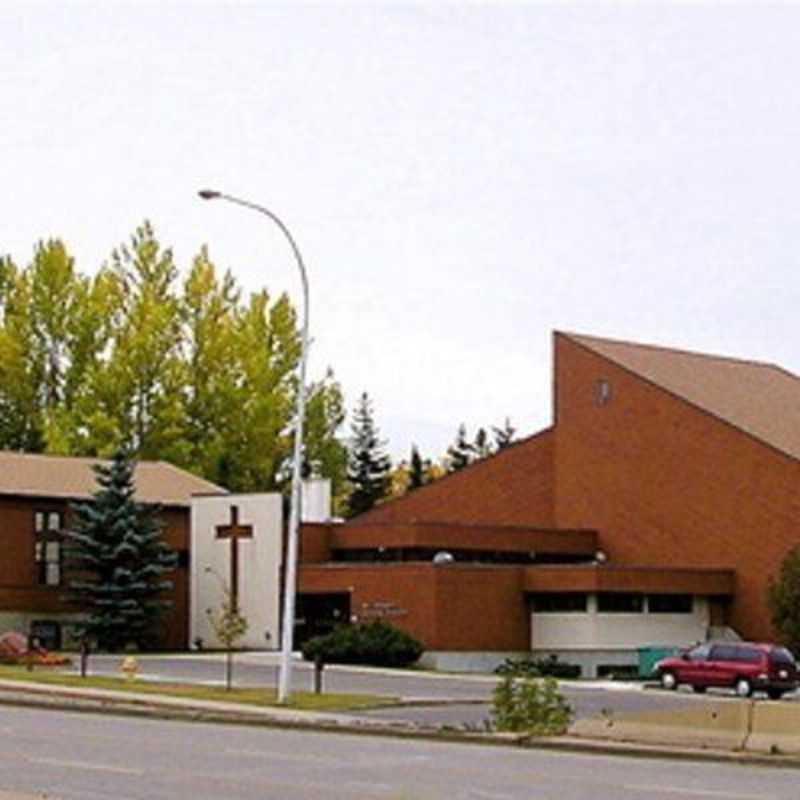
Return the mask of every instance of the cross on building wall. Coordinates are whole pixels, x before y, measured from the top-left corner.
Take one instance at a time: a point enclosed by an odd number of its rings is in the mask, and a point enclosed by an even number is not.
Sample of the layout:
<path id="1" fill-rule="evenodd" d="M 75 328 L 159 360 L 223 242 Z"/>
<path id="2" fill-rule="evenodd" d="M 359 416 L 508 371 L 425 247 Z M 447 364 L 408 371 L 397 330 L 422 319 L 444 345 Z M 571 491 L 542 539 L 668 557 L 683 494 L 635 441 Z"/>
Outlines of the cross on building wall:
<path id="1" fill-rule="evenodd" d="M 253 530 L 251 525 L 239 525 L 238 512 L 238 507 L 231 505 L 230 510 L 230 524 L 216 526 L 216 539 L 230 539 L 230 579 L 231 603 L 234 610 L 238 610 L 239 553 L 238 544 L 239 540 L 253 538 Z"/>

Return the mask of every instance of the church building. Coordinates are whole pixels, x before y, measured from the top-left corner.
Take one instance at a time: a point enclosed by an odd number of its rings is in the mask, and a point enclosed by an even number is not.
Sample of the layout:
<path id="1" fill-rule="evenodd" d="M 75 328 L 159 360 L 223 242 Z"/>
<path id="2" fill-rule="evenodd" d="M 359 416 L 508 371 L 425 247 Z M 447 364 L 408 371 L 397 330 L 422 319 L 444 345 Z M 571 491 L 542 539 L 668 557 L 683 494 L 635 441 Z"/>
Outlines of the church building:
<path id="1" fill-rule="evenodd" d="M 621 664 L 635 664 L 640 647 L 686 645 L 709 638 L 774 638 L 766 601 L 767 584 L 790 549 L 800 544 L 800 378 L 773 365 L 557 332 L 554 336 L 553 425 L 491 456 L 342 524 L 307 525 L 303 528 L 299 636 L 304 624 L 315 630 L 330 624 L 331 618 L 388 619 L 423 640 L 429 665 L 458 670 L 490 668 L 510 654 L 557 655 L 592 676 Z"/>
<path id="2" fill-rule="evenodd" d="M 711 638 L 773 639 L 766 599 L 767 586 L 788 552 L 800 543 L 800 378 L 774 365 L 558 332 L 554 334 L 553 425 L 482 460 L 343 523 L 330 518 L 329 486 L 322 480 L 304 485 L 295 642 L 348 622 L 384 619 L 408 631 L 425 645 L 424 663 L 446 670 L 489 670 L 510 655 L 559 656 L 592 676 L 637 661 L 640 647 L 686 645 Z M 164 463 L 140 462 L 136 473 L 138 500 L 161 505 L 169 543 L 180 554 L 165 645 L 176 648 L 217 646 L 208 615 L 229 593 L 249 624 L 245 647 L 274 649 L 279 646 L 285 522 L 282 499 L 275 494 L 235 495 Z M 32 627 L 66 639 L 75 612 L 65 605 L 59 532 L 69 521 L 68 502 L 87 498 L 94 489 L 93 460 L 0 453 L 0 530 L 6 546 L 0 564 L 0 629 Z"/>

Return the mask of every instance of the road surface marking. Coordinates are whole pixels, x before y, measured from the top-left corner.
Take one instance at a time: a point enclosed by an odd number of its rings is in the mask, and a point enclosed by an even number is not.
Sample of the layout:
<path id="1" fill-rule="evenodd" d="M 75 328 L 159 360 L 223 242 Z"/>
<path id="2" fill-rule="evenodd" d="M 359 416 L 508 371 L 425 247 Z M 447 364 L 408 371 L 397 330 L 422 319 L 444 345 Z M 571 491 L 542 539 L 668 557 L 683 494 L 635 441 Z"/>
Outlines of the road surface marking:
<path id="1" fill-rule="evenodd" d="M 85 770 L 101 771 L 141 776 L 145 774 L 144 770 L 105 764 L 100 764 L 88 762 L 73 761 L 49 758 L 37 758 L 29 757 L 25 759 L 31 763 Z"/>

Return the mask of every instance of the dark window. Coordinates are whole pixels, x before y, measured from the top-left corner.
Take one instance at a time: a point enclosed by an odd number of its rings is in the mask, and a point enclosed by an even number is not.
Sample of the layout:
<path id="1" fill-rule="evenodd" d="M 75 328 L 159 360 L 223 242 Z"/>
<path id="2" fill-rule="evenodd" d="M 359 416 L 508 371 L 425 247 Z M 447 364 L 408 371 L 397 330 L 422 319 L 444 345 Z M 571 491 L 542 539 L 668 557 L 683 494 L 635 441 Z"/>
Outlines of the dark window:
<path id="1" fill-rule="evenodd" d="M 777 666 L 794 666 L 795 662 L 792 653 L 785 648 L 779 647 L 774 647 L 770 653 L 770 662 Z"/>
<path id="2" fill-rule="evenodd" d="M 597 608 L 598 612 L 607 613 L 642 613 L 644 595 L 633 593 L 619 593 L 611 592 L 609 593 L 599 593 L 597 597 Z"/>
<path id="3" fill-rule="evenodd" d="M 754 663 L 758 663 L 762 661 L 764 655 L 762 651 L 754 648 L 743 647 L 739 646 L 736 650 L 735 660 L 743 662 Z"/>
<path id="4" fill-rule="evenodd" d="M 669 614 L 687 614 L 692 613 L 693 607 L 693 599 L 692 595 L 682 594 L 660 594 L 648 596 L 648 609 L 650 613 Z"/>
<path id="5" fill-rule="evenodd" d="M 57 511 L 37 511 L 34 518 L 35 536 L 35 550 L 34 555 L 36 567 L 36 579 L 38 585 L 49 586 L 57 586 L 61 584 L 61 544 L 62 514 Z"/>
<path id="6" fill-rule="evenodd" d="M 761 651 L 755 648 L 732 644 L 720 644 L 713 647 L 711 653 L 711 659 L 715 661 L 745 662 L 750 663 L 759 663 L 762 659 L 762 655 Z"/>
<path id="7" fill-rule="evenodd" d="M 532 607 L 534 612 L 539 613 L 577 613 L 586 612 L 587 608 L 587 595 L 584 593 L 572 593 L 560 592 L 558 593 L 548 593 L 536 594 L 532 596 Z"/>

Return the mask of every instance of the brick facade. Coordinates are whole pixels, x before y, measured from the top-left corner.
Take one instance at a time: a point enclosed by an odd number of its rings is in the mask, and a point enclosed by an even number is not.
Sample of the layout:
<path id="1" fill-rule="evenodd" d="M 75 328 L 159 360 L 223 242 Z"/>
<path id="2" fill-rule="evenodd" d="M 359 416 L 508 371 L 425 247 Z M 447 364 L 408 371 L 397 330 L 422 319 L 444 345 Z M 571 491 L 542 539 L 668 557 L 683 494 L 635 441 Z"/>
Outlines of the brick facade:
<path id="1" fill-rule="evenodd" d="M 554 426 L 497 454 L 365 514 L 339 528 L 319 526 L 309 530 L 305 562 L 326 561 L 334 555 L 337 542 L 367 540 L 372 547 L 381 537 L 389 544 L 423 538 L 433 523 L 447 523 L 453 540 L 475 538 L 474 526 L 524 526 L 548 529 L 555 538 L 571 531 L 592 531 L 606 562 L 572 567 L 402 564 L 303 565 L 300 591 L 351 590 L 354 606 L 387 598 L 407 612 L 396 622 L 421 638 L 428 648 L 443 650 L 520 650 L 530 643 L 530 614 L 527 597 L 537 586 L 553 592 L 568 590 L 686 592 L 709 597 L 713 624 L 728 624 L 745 638 L 774 638 L 765 599 L 767 584 L 789 549 L 800 543 L 800 468 L 794 424 L 751 426 L 775 412 L 775 400 L 800 400 L 800 380 L 771 366 L 559 334 L 554 335 Z M 762 381 L 773 381 L 772 406 L 759 410 L 758 389 Z M 684 393 L 650 377 L 671 375 Z M 786 450 L 777 445 L 773 435 L 786 437 Z M 714 403 L 725 407 L 715 414 Z"/>
<path id="2" fill-rule="evenodd" d="M 593 525 L 599 532 L 599 541 L 612 563 L 664 566 L 731 568 L 736 572 L 736 589 L 728 623 L 746 638 L 767 639 L 773 636 L 765 600 L 767 583 L 790 548 L 800 543 L 800 463 L 724 421 L 605 359 L 568 337 L 557 334 L 555 344 L 557 430 L 556 457 L 556 520 L 559 526 Z M 610 401 L 599 406 L 593 390 L 600 379 L 609 381 Z"/>
<path id="3" fill-rule="evenodd" d="M 0 559 L 0 611 L 45 619 L 52 616 L 75 611 L 66 598 L 69 575 L 64 573 L 60 586 L 38 585 L 35 557 L 35 512 L 59 512 L 67 525 L 69 521 L 69 503 L 61 498 L 0 497 L 0 521 L 4 550 L 13 556 Z M 162 646 L 169 649 L 185 649 L 188 645 L 188 601 L 189 591 L 187 562 L 189 545 L 189 508 L 163 508 L 160 517 L 165 527 L 163 536 L 170 547 L 181 555 L 182 565 L 165 577 L 173 583 L 173 589 L 164 596 L 172 605 L 165 615 Z"/>

